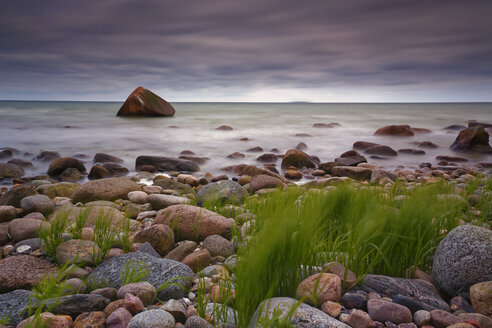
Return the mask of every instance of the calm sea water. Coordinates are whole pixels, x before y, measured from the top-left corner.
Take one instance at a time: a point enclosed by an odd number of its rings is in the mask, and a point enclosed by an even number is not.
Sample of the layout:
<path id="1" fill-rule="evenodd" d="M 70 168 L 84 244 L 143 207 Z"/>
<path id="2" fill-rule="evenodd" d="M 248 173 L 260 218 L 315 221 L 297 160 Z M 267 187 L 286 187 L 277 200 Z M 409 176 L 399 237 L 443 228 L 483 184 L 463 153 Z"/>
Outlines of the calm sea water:
<path id="1" fill-rule="evenodd" d="M 91 156 L 86 161 L 89 167 L 93 155 L 98 152 L 106 152 L 124 159 L 127 167 L 133 170 L 136 157 L 140 155 L 155 155 L 177 157 L 182 150 L 191 150 L 197 155 L 211 158 L 201 169 L 217 174 L 220 168 L 229 165 L 243 163 L 259 163 L 254 160 L 262 153 L 249 153 L 245 150 L 260 145 L 266 152 L 275 147 L 282 153 L 302 142 L 308 145 L 307 153 L 318 156 L 323 161 L 329 161 L 352 148 L 352 144 L 359 140 L 375 142 L 391 146 L 396 149 L 416 147 L 410 143 L 417 141 L 432 141 L 441 147 L 426 151 L 426 155 L 419 156 L 401 154 L 390 160 L 368 160 L 389 169 L 398 165 L 414 168 L 424 161 L 435 163 L 435 155 L 464 155 L 448 149 L 459 132 L 443 130 L 447 126 L 453 124 L 467 124 L 468 120 L 492 122 L 492 103 L 394 104 L 322 104 L 298 103 L 173 103 L 177 113 L 171 118 L 123 118 L 115 116 L 122 103 L 56 102 L 5 102 L 0 102 L 0 147 L 13 147 L 30 154 L 16 156 L 30 160 L 42 150 L 58 150 L 62 156 L 72 156 L 80 152 Z M 375 129 L 390 124 L 409 124 L 413 127 L 432 129 L 432 134 L 417 134 L 413 137 L 403 138 L 373 136 Z M 313 123 L 341 123 L 340 127 L 328 129 L 312 128 Z M 33 174 L 46 172 L 46 164 L 34 162 L 35 168 L 26 172 Z M 467 154 L 471 162 L 491 161 L 490 156 Z M 228 159 L 227 155 L 237 151 L 245 154 L 246 158 L 239 160 Z M 234 131 L 218 131 L 213 129 L 221 125 L 233 126 Z M 295 137 L 299 133 L 307 133 L 312 137 Z M 247 137 L 250 141 L 238 141 L 243 137 Z"/>

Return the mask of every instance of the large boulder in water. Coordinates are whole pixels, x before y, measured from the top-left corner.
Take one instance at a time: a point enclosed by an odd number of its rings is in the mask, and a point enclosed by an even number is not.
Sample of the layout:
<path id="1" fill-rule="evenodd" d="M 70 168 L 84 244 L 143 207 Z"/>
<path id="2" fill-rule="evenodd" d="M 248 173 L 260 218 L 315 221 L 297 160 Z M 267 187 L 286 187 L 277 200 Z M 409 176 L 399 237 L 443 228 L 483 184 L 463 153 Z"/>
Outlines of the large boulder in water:
<path id="1" fill-rule="evenodd" d="M 479 125 L 477 126 L 472 126 L 465 129 L 460 132 L 450 148 L 456 151 L 469 151 L 469 150 L 481 152 L 492 152 L 492 149 L 489 144 L 489 133 L 485 130 L 483 125 Z"/>
<path id="2" fill-rule="evenodd" d="M 299 301 L 295 299 L 287 297 L 274 297 L 266 300 L 259 305 L 252 318 L 249 328 L 258 327 L 264 328 L 269 327 L 259 322 L 261 318 L 265 318 L 272 319 L 278 311 L 280 314 L 280 318 L 284 318 L 291 314 L 290 324 L 294 327 L 305 328 L 313 327 L 324 328 L 351 328 L 348 325 L 334 318 L 320 310 L 304 303 L 297 306 Z M 295 307 L 295 311 L 291 312 Z"/>
<path id="3" fill-rule="evenodd" d="M 106 200 L 127 199 L 127 194 L 132 191 L 140 191 L 141 189 L 139 185 L 130 179 L 126 178 L 106 178 L 87 182 L 81 185 L 75 190 L 73 198 L 73 203 L 82 202 L 84 203 L 99 200 Z"/>
<path id="4" fill-rule="evenodd" d="M 488 229 L 472 225 L 464 225 L 451 230 L 445 238 L 440 243 L 434 255 L 432 268 L 433 274 L 437 287 L 450 296 L 468 296 L 470 286 L 476 283 L 492 280 L 492 231 Z"/>
<path id="5" fill-rule="evenodd" d="M 195 172 L 200 170 L 199 166 L 195 162 L 188 160 L 169 157 L 153 156 L 138 156 L 136 160 L 136 170 L 140 171 L 141 167 L 148 165 L 152 165 L 160 171 L 186 171 Z"/>
<path id="6" fill-rule="evenodd" d="M 145 266 L 149 273 L 146 280 L 157 289 L 165 283 L 173 282 L 183 285 L 185 288 L 190 286 L 191 282 L 187 277 L 192 277 L 193 273 L 189 267 L 182 263 L 172 260 L 158 258 L 143 252 L 133 252 L 114 257 L 105 261 L 94 269 L 88 277 L 88 282 L 101 283 L 107 283 L 109 287 L 119 289 L 121 286 L 120 273 L 127 268 L 131 268 L 139 264 Z M 157 297 L 161 300 L 178 299 L 186 295 L 185 290 L 175 285 L 171 285 L 158 292 Z"/>
<path id="7" fill-rule="evenodd" d="M 0 179 L 9 178 L 18 178 L 24 175 L 24 169 L 20 166 L 15 164 L 7 163 L 0 163 Z"/>
<path id="8" fill-rule="evenodd" d="M 376 129 L 375 135 L 381 135 L 400 136 L 412 136 L 415 134 L 413 129 L 408 125 L 390 125 L 378 129 L 377 131 Z"/>
<path id="9" fill-rule="evenodd" d="M 118 112 L 116 116 L 173 116 L 176 110 L 166 101 L 149 90 L 142 87 L 138 87 L 130 94 Z"/>
<path id="10" fill-rule="evenodd" d="M 281 166 L 284 169 L 290 167 L 288 166 L 293 166 L 297 168 L 316 168 L 318 163 L 311 157 L 307 154 L 297 149 L 289 149 L 285 154 L 282 161 Z"/>
<path id="11" fill-rule="evenodd" d="M 65 157 L 54 160 L 51 164 L 48 169 L 48 175 L 53 176 L 51 177 L 56 177 L 62 174 L 66 169 L 70 168 L 74 168 L 80 171 L 81 172 L 85 172 L 86 170 L 85 166 L 84 166 L 83 162 L 75 158 L 69 157 Z"/>

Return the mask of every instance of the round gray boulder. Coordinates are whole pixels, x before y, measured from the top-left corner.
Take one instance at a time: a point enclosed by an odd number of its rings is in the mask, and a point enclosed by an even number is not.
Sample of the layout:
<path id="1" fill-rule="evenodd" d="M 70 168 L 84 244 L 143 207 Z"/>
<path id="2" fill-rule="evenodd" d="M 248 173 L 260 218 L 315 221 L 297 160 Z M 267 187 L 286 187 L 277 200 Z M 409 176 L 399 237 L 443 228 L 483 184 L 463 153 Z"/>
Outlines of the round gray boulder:
<path id="1" fill-rule="evenodd" d="M 142 312 L 134 316 L 128 324 L 127 328 L 173 328 L 175 324 L 175 320 L 173 316 L 169 312 L 158 309 L 150 310 Z"/>
<path id="2" fill-rule="evenodd" d="M 193 273 L 189 267 L 182 263 L 172 260 L 158 258 L 142 252 L 133 252 L 114 257 L 105 261 L 93 270 L 93 271 L 88 277 L 88 282 L 101 283 L 114 288 L 119 289 L 121 286 L 120 274 L 125 267 L 139 265 L 143 266 L 147 269 L 149 274 L 146 280 L 157 289 L 165 283 L 173 282 L 178 283 L 186 287 L 190 287 Z M 173 285 L 160 291 L 157 295 L 160 300 L 177 299 L 185 296 L 185 291 L 177 286 Z M 190 279 L 184 278 L 189 276 Z"/>
<path id="3" fill-rule="evenodd" d="M 26 213 L 39 212 L 43 214 L 46 214 L 50 212 L 54 209 L 54 203 L 48 196 L 44 195 L 35 195 L 29 196 L 23 198 L 20 203 L 22 210 Z"/>
<path id="4" fill-rule="evenodd" d="M 468 296 L 470 286 L 476 283 L 486 281 L 492 280 L 492 231 L 484 228 L 472 225 L 464 225 L 451 230 L 445 238 L 440 243 L 435 253 L 433 261 L 433 274 L 437 287 L 450 296 Z"/>

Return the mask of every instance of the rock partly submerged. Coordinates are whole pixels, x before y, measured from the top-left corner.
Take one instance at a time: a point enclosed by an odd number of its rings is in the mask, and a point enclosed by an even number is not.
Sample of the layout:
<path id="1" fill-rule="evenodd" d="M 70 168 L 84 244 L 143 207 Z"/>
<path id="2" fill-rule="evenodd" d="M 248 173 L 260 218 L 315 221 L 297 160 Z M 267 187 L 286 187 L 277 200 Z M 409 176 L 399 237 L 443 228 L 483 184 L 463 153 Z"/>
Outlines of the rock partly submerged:
<path id="1" fill-rule="evenodd" d="M 173 116 L 176 110 L 166 101 L 149 90 L 142 87 L 138 87 L 130 94 L 116 115 L 119 116 Z"/>

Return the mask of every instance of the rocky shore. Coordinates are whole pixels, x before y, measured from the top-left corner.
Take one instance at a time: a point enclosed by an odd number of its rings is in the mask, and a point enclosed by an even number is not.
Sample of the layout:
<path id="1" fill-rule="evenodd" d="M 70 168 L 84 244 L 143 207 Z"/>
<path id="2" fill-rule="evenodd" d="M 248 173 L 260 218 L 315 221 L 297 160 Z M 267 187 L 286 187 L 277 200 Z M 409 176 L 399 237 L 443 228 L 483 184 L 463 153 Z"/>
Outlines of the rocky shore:
<path id="1" fill-rule="evenodd" d="M 104 153 L 94 154 L 91 168 L 85 156 L 62 157 L 55 151 L 41 151 L 33 160 L 50 163 L 46 175 L 24 176 L 24 169 L 33 163 L 14 157 L 21 151 L 11 148 L 0 149 L 0 178 L 12 185 L 0 188 L 0 327 L 178 327 L 240 327 L 234 303 L 236 295 L 234 286 L 238 247 L 247 247 L 249 232 L 257 214 L 247 210 L 245 204 L 250 200 L 265 196 L 275 190 L 303 189 L 331 190 L 339 185 L 384 190 L 399 184 L 405 189 L 445 182 L 457 192 L 437 196 L 466 203 L 467 213 L 480 217 L 489 215 L 474 206 L 492 198 L 491 191 L 473 191 L 465 200 L 458 191 L 490 183 L 492 163 L 469 165 L 460 157 L 438 157 L 435 163 L 422 163 L 418 169 L 410 170 L 402 167 L 389 171 L 367 162 L 373 156 L 388 158 L 402 152 L 418 154 L 419 149 L 395 150 L 385 145 L 356 141 L 351 149 L 329 162 L 322 162 L 314 155 L 307 154 L 301 145 L 283 154 L 264 153 L 258 159 L 262 166 L 241 164 L 225 167 L 221 176 L 200 172 L 200 158 L 185 150 L 179 158 L 143 155 L 136 158 L 134 172 L 123 166 L 120 158 Z M 339 262 L 327 262 L 299 281 L 295 295 L 279 295 L 261 302 L 249 323 L 249 327 L 303 327 L 404 328 L 421 327 L 492 328 L 492 217 L 487 216 L 481 225 L 471 225 L 466 222 L 446 233 L 434 253 L 432 268 L 414 268 L 407 277 L 391 277 L 374 273 L 359 277 Z M 460 132 L 452 146 L 456 151 L 491 153 L 488 137 L 489 124 L 472 124 Z M 375 133 L 397 138 L 422 132 L 407 126 L 391 126 L 379 129 Z M 435 147 L 429 143 L 422 143 L 418 148 Z"/>

